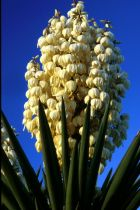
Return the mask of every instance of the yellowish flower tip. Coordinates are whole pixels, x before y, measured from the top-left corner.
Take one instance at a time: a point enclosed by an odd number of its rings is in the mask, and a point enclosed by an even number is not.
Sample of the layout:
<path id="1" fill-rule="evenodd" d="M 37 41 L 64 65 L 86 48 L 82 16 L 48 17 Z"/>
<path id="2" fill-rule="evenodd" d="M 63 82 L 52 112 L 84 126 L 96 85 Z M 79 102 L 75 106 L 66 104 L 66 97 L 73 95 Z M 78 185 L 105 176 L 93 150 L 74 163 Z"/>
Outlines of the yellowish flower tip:
<path id="1" fill-rule="evenodd" d="M 84 10 L 84 3 L 79 1 L 71 6 L 73 6 L 68 12 L 68 17 L 61 15 L 59 11 L 55 10 L 55 14 L 48 22 L 48 26 L 43 30 L 43 34 L 38 40 L 37 45 L 40 49 L 41 54 L 40 58 L 41 68 L 37 61 L 38 57 L 33 58 L 27 65 L 27 71 L 25 74 L 25 78 L 28 84 L 28 89 L 26 93 L 27 101 L 25 102 L 23 116 L 23 124 L 37 139 L 36 147 L 37 151 L 41 151 L 41 146 L 39 134 L 38 111 L 38 99 L 45 105 L 45 113 L 48 120 L 55 144 L 57 152 L 57 155 L 61 164 L 62 149 L 60 144 L 61 134 L 61 100 L 63 95 L 65 104 L 67 125 L 69 138 L 69 146 L 72 151 L 74 142 L 73 137 L 78 134 L 82 135 L 83 127 L 83 122 L 85 110 L 85 105 L 91 99 L 91 114 L 90 118 L 92 127 L 90 133 L 90 140 L 89 159 L 94 155 L 93 148 L 96 141 L 96 133 L 98 132 L 100 123 L 104 112 L 106 103 L 110 98 L 110 109 L 108 121 L 109 122 L 106 134 L 108 137 L 105 146 L 112 154 L 114 146 L 119 146 L 122 144 L 122 140 L 126 138 L 126 130 L 128 126 L 128 120 L 121 112 L 121 100 L 125 95 L 125 91 L 129 86 L 129 82 L 127 78 L 127 74 L 121 70 L 120 65 L 123 60 L 120 50 L 117 46 L 114 34 L 110 31 L 110 27 L 100 28 L 97 24 L 94 19 L 89 20 L 87 14 Z M 103 156 L 105 160 L 111 158 L 110 154 L 104 151 Z M 119 131 L 113 133 L 112 128 Z M 103 167 L 101 166 L 99 171 L 101 172 Z"/>

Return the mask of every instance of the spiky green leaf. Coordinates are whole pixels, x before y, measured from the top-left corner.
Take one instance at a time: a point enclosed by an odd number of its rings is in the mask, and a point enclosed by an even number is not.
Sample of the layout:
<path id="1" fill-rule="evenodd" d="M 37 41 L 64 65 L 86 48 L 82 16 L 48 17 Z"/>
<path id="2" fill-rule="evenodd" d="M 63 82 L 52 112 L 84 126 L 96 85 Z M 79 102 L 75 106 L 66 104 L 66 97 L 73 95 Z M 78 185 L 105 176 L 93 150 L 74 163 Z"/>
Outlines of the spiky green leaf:
<path id="1" fill-rule="evenodd" d="M 140 203 L 140 190 L 138 191 L 137 191 L 134 197 L 131 201 L 129 205 L 128 206 L 127 208 L 126 206 L 126 210 L 135 210 L 139 207 Z"/>
<path id="2" fill-rule="evenodd" d="M 84 116 L 83 131 L 82 136 L 80 144 L 79 159 L 79 169 L 78 173 L 79 179 L 79 194 L 81 202 L 82 202 L 83 198 L 82 199 L 83 195 L 83 194 L 85 190 L 85 186 L 87 175 L 88 156 L 89 142 L 90 123 L 90 101 L 87 106 L 85 117 Z"/>
<path id="3" fill-rule="evenodd" d="M 33 193 L 37 200 L 37 202 L 41 210 L 44 210 L 44 206 L 46 206 L 46 209 L 48 209 L 46 201 L 44 199 L 43 195 L 41 191 L 40 184 L 37 177 L 35 172 L 31 165 L 22 148 L 20 145 L 20 144 L 12 129 L 5 116 L 2 111 L 1 115 L 2 121 L 7 131 L 11 142 L 14 150 L 15 150 L 19 163 L 23 172 L 23 174 L 27 184 L 29 190 Z"/>
<path id="4" fill-rule="evenodd" d="M 41 164 L 36 173 L 37 179 L 39 177 L 41 169 Z"/>
<path id="5" fill-rule="evenodd" d="M 33 210 L 34 208 L 31 198 L 30 198 L 28 193 L 25 187 L 21 181 L 20 180 L 16 173 L 12 167 L 3 149 L 1 149 L 2 161 L 2 170 L 3 170 L 6 177 L 8 181 L 10 188 L 16 199 L 19 205 L 22 210 L 28 210 L 29 206 L 31 207 L 29 208 Z"/>
<path id="6" fill-rule="evenodd" d="M 99 132 L 96 142 L 94 153 L 94 155 L 91 161 L 91 163 L 87 180 L 86 189 L 84 199 L 84 205 L 83 209 L 87 208 L 88 210 L 91 203 L 92 199 L 94 195 L 95 187 L 98 174 L 99 166 L 101 158 L 102 151 L 104 143 L 104 139 L 107 126 L 108 115 L 109 109 L 109 101 L 106 107 L 105 112 L 100 125 Z"/>
<path id="7" fill-rule="evenodd" d="M 67 184 L 69 169 L 70 160 L 69 151 L 68 139 L 67 128 L 66 115 L 65 110 L 65 106 L 63 98 L 62 99 L 61 114 L 62 130 L 62 167 L 63 175 L 64 183 L 65 191 L 66 193 Z"/>
<path id="8" fill-rule="evenodd" d="M 76 206 L 78 201 L 77 196 L 78 196 L 77 191 L 78 193 L 78 183 L 77 185 L 78 177 L 78 171 L 77 167 L 78 163 L 78 143 L 76 142 L 73 150 L 71 159 L 69 172 L 67 188 L 66 195 L 66 210 L 71 210 L 75 209 Z"/>
<path id="9" fill-rule="evenodd" d="M 62 183 L 61 178 L 60 170 L 57 158 L 56 151 L 53 140 L 52 136 L 45 113 L 43 107 L 43 106 L 39 100 L 39 123 L 41 138 L 42 146 L 43 158 L 45 166 L 46 177 L 47 181 L 49 196 L 50 196 L 51 206 L 53 210 L 55 210 L 62 209 L 63 201 Z"/>
<path id="10" fill-rule="evenodd" d="M 102 208 L 102 210 L 104 209 L 111 208 L 114 206 L 114 203 L 117 204 L 117 195 L 119 195 L 118 192 L 121 191 L 123 182 L 124 181 L 129 169 L 130 166 L 131 168 L 131 163 L 133 160 L 139 148 L 140 144 L 140 132 L 139 132 L 130 146 L 124 157 L 118 167 L 113 177 L 113 179 L 111 183 L 110 187 L 108 191 L 104 202 Z"/>
<path id="11" fill-rule="evenodd" d="M 4 205 L 10 210 L 20 210 L 20 208 L 11 191 L 9 187 L 8 189 L 8 187 L 1 179 L 1 200 Z"/>
<path id="12" fill-rule="evenodd" d="M 107 187 L 109 183 L 111 176 L 112 172 L 112 168 L 111 168 L 108 173 L 103 184 L 101 188 L 101 191 L 104 193 L 107 189 Z"/>

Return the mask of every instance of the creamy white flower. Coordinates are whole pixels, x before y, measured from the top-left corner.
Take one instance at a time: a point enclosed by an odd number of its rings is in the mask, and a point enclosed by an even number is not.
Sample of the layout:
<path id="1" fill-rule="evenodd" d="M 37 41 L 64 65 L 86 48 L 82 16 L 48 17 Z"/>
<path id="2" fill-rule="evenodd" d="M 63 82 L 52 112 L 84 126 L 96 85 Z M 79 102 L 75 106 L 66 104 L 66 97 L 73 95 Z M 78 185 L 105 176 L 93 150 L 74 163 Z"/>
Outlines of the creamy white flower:
<path id="1" fill-rule="evenodd" d="M 108 98 L 110 98 L 108 93 L 103 91 L 101 92 L 100 93 L 100 97 L 101 101 L 106 102 L 110 99 Z"/>
<path id="2" fill-rule="evenodd" d="M 61 55 L 57 54 L 53 56 L 53 61 L 56 65 L 58 62 L 58 60 L 60 56 Z"/>
<path id="3" fill-rule="evenodd" d="M 51 98 L 50 97 L 47 101 L 47 105 L 49 109 L 54 109 L 56 105 L 57 101 L 55 99 Z"/>
<path id="4" fill-rule="evenodd" d="M 93 146 L 94 143 L 95 145 L 96 137 L 94 135 L 90 135 L 89 138 L 89 145 L 92 146 Z"/>
<path id="5" fill-rule="evenodd" d="M 28 119 L 32 119 L 32 111 L 29 109 L 28 109 L 23 112 L 23 116 Z"/>
<path id="6" fill-rule="evenodd" d="M 42 146 L 41 141 L 37 140 L 39 141 L 36 141 L 35 145 L 37 152 L 41 152 L 42 150 Z"/>
<path id="7" fill-rule="evenodd" d="M 99 111 L 102 107 L 102 101 L 99 99 L 92 99 L 91 102 L 91 106 L 95 109 L 99 109 Z"/>
<path id="8" fill-rule="evenodd" d="M 59 20 L 57 18 L 53 18 L 48 21 L 50 22 L 52 27 L 55 27 L 56 24 Z"/>
<path id="9" fill-rule="evenodd" d="M 87 105 L 90 99 L 89 95 L 87 95 L 84 99 L 84 101 Z"/>
<path id="10" fill-rule="evenodd" d="M 105 47 L 113 47 L 114 45 L 112 41 L 107 37 L 102 37 L 100 41 L 100 44 L 104 46 Z"/>
<path id="11" fill-rule="evenodd" d="M 48 73 L 52 74 L 56 66 L 53 62 L 49 61 L 51 62 L 47 62 L 44 67 L 45 70 L 49 72 Z"/>
<path id="12" fill-rule="evenodd" d="M 27 71 L 25 74 L 25 79 L 28 80 L 32 78 L 33 78 L 34 74 L 34 72 Z"/>
<path id="13" fill-rule="evenodd" d="M 74 63 L 76 58 L 75 59 L 74 55 L 70 54 L 66 54 L 62 56 L 60 57 L 62 57 L 62 61 L 64 65 L 68 65 L 70 63 Z"/>
<path id="14" fill-rule="evenodd" d="M 30 90 L 31 97 L 32 96 L 40 96 L 42 94 L 42 90 L 41 87 L 35 86 L 36 87 L 32 87 Z"/>
<path id="15" fill-rule="evenodd" d="M 61 46 L 61 50 L 65 52 L 68 52 L 69 50 L 70 43 L 67 41 L 66 41 L 62 43 Z"/>
<path id="16" fill-rule="evenodd" d="M 91 64 L 93 68 L 100 68 L 101 65 L 99 61 L 97 60 L 91 62 L 93 63 Z"/>
<path id="17" fill-rule="evenodd" d="M 58 110 L 54 110 L 50 112 L 50 118 L 53 120 L 59 120 L 60 116 L 60 112 L 59 114 Z"/>
<path id="18" fill-rule="evenodd" d="M 104 86 L 104 79 L 101 77 L 97 77 L 93 79 L 93 83 L 100 89 L 102 89 Z"/>
<path id="19" fill-rule="evenodd" d="M 56 30 L 62 30 L 64 26 L 65 25 L 61 22 L 57 22 L 55 28 L 56 26 Z"/>
<path id="20" fill-rule="evenodd" d="M 92 88 L 88 91 L 88 95 L 93 99 L 94 98 L 99 98 L 100 94 L 99 90 L 96 88 Z"/>
<path id="21" fill-rule="evenodd" d="M 76 9 L 80 12 L 84 10 L 84 3 L 82 1 L 78 1 L 78 3 L 76 5 Z"/>
<path id="22" fill-rule="evenodd" d="M 104 34 L 105 36 L 111 38 L 109 39 L 114 40 L 114 34 L 112 32 L 108 31 L 104 32 Z"/>
<path id="23" fill-rule="evenodd" d="M 77 86 L 75 81 L 71 80 L 67 82 L 66 83 L 65 90 L 69 93 L 71 93 L 75 91 Z"/>
<path id="24" fill-rule="evenodd" d="M 35 121 L 27 121 L 26 125 L 25 125 L 28 131 L 30 131 L 32 133 L 33 130 L 35 129 L 36 125 Z"/>
<path id="25" fill-rule="evenodd" d="M 103 75 L 101 74 L 102 72 L 103 71 L 97 68 L 92 68 L 94 69 L 90 69 L 90 71 L 89 76 L 93 76 L 91 77 L 94 78 L 98 76 L 99 76 Z"/>
<path id="26" fill-rule="evenodd" d="M 114 54 L 114 53 L 112 49 L 108 47 L 107 47 L 105 51 L 105 52 L 108 56 L 112 56 L 113 58 Z"/>
<path id="27" fill-rule="evenodd" d="M 80 43 L 73 43 L 75 44 L 71 44 L 69 47 L 70 52 L 73 53 L 77 53 L 81 50 L 81 46 Z"/>
<path id="28" fill-rule="evenodd" d="M 72 35 L 71 34 L 72 29 L 70 28 L 66 28 L 62 30 L 62 35 L 63 33 L 64 38 L 68 38 Z"/>
<path id="29" fill-rule="evenodd" d="M 45 80 L 41 80 L 40 82 L 39 80 L 39 86 L 43 89 L 41 90 L 46 90 L 49 86 L 49 85 Z"/>
<path id="30" fill-rule="evenodd" d="M 30 71 L 30 69 L 34 67 L 34 63 L 32 61 L 28 63 L 26 67 L 27 70 Z"/>
<path id="31" fill-rule="evenodd" d="M 74 33 L 75 32 L 77 36 L 81 34 L 82 32 L 82 28 L 80 24 L 76 25 L 74 25 L 73 28 Z"/>
<path id="32" fill-rule="evenodd" d="M 29 98 L 28 102 L 31 107 L 38 105 L 38 98 L 35 96 L 33 96 Z"/>
<path id="33" fill-rule="evenodd" d="M 46 45 L 47 41 L 46 43 L 46 38 L 43 36 L 41 36 L 38 40 L 37 46 L 41 48 L 45 45 Z"/>
<path id="34" fill-rule="evenodd" d="M 45 73 L 42 71 L 37 71 L 35 74 L 35 78 L 36 78 L 40 80 L 46 79 L 45 78 Z"/>
<path id="35" fill-rule="evenodd" d="M 86 79 L 86 83 L 89 88 L 91 88 L 93 85 L 93 78 L 91 77 L 89 77 Z"/>
<path id="36" fill-rule="evenodd" d="M 60 21 L 64 23 L 66 23 L 67 19 L 65 16 L 60 16 Z"/>
<path id="37" fill-rule="evenodd" d="M 52 34 L 48 34 L 45 38 L 47 43 L 50 44 L 54 44 L 56 40 L 56 36 L 55 35 L 51 33 Z"/>
<path id="38" fill-rule="evenodd" d="M 77 73 L 77 65 L 75 64 L 68 64 L 66 68 L 66 71 L 72 76 Z"/>
<path id="39" fill-rule="evenodd" d="M 38 80 L 35 78 L 33 77 L 28 80 L 28 84 L 29 88 L 36 86 L 38 84 Z"/>
<path id="40" fill-rule="evenodd" d="M 42 102 L 44 105 L 49 98 L 49 95 L 46 93 L 44 94 L 43 94 L 39 97 L 41 102 Z"/>
<path id="41" fill-rule="evenodd" d="M 52 45 L 48 45 L 45 47 L 46 55 L 49 56 L 53 56 L 56 52 L 56 48 Z"/>
<path id="42" fill-rule="evenodd" d="M 25 96 L 26 94 L 26 96 L 28 99 L 31 95 L 31 91 L 29 90 L 31 89 L 27 90 Z"/>
<path id="43" fill-rule="evenodd" d="M 29 101 L 25 102 L 24 107 L 25 110 L 30 108 L 29 102 L 27 102 Z"/>
<path id="44" fill-rule="evenodd" d="M 94 51 L 96 55 L 97 55 L 104 52 L 104 50 L 105 50 L 103 45 L 99 44 L 98 44 L 94 47 Z"/>
<path id="45" fill-rule="evenodd" d="M 86 45 L 88 38 L 87 40 L 87 36 L 83 35 L 79 35 L 78 37 L 77 35 L 77 41 L 79 41 L 81 43 L 85 43 Z"/>
<path id="46" fill-rule="evenodd" d="M 40 58 L 40 62 L 43 64 L 45 64 L 47 61 L 47 55 L 46 54 L 42 54 Z M 46 50 L 45 51 L 46 53 Z"/>
<path id="47" fill-rule="evenodd" d="M 105 63 L 109 62 L 109 56 L 106 54 L 101 53 L 101 54 L 98 55 L 97 58 L 100 62 Z"/>
<path id="48" fill-rule="evenodd" d="M 83 21 L 81 24 L 82 29 L 83 31 L 87 31 L 88 27 L 88 25 L 87 21 Z"/>

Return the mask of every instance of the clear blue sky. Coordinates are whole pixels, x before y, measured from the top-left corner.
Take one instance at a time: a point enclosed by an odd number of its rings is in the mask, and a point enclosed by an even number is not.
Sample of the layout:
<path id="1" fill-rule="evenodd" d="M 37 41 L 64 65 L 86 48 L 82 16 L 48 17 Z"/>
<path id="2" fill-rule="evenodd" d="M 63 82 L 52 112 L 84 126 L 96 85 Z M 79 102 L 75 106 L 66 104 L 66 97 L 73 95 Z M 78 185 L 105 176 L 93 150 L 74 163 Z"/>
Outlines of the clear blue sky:
<path id="1" fill-rule="evenodd" d="M 30 138 L 30 134 L 25 131 L 23 132 L 22 120 L 23 106 L 26 100 L 25 95 L 27 88 L 27 84 L 24 79 L 24 75 L 26 71 L 26 64 L 32 57 L 40 53 L 36 46 L 38 38 L 42 35 L 42 31 L 47 25 L 48 20 L 52 17 L 55 8 L 60 10 L 63 15 L 70 9 L 71 1 L 69 0 L 16 0 L 2 0 L 2 108 L 11 124 L 20 134 L 19 136 L 20 142 L 36 171 L 41 162 L 41 154 L 37 153 L 34 147 L 35 140 Z M 128 133 L 128 137 L 123 146 L 115 151 L 111 162 L 109 162 L 102 176 L 100 176 L 98 181 L 99 185 L 102 183 L 103 179 L 111 167 L 116 168 L 121 159 L 140 127 L 140 51 L 140 10 L 139 12 L 140 5 L 140 1 L 136 0 L 117 0 L 119 1 L 111 0 L 85 0 L 85 8 L 89 15 L 89 17 L 93 17 L 97 20 L 104 19 L 108 19 L 112 21 L 113 25 L 113 31 L 115 34 L 117 39 L 121 41 L 121 51 L 125 58 L 125 61 L 122 65 L 123 69 L 128 73 L 131 86 L 123 102 L 123 111 L 130 114 L 130 119 Z"/>

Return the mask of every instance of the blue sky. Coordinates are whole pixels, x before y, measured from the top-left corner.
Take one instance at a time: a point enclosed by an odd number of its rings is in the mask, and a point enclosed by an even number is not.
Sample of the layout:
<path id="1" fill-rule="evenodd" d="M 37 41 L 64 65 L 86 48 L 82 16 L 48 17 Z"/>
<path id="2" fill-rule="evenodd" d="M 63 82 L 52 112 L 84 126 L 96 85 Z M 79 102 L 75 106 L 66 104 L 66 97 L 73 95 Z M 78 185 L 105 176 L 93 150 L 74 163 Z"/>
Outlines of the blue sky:
<path id="1" fill-rule="evenodd" d="M 11 124 L 20 134 L 19 136 L 20 142 L 36 171 L 41 162 L 41 154 L 37 153 L 34 147 L 35 140 L 31 139 L 31 135 L 25 131 L 23 133 L 22 117 L 24 101 L 26 101 L 25 94 L 28 85 L 24 79 L 24 75 L 26 71 L 26 64 L 31 58 L 40 53 L 36 46 L 38 38 L 42 35 L 42 31 L 47 25 L 47 23 L 54 13 L 54 9 L 60 10 L 62 14 L 65 14 L 70 8 L 72 0 L 64 0 L 35 0 L 37 1 L 29 0 L 2 0 L 2 92 L 2 108 Z M 85 9 L 88 13 L 90 17 L 94 17 L 97 21 L 103 19 L 108 19 L 112 21 L 113 25 L 112 31 L 115 33 L 117 39 L 121 41 L 121 51 L 125 58 L 125 62 L 122 64 L 122 68 L 128 73 L 131 84 L 130 88 L 127 92 L 125 99 L 123 101 L 123 111 L 129 113 L 130 119 L 128 132 L 128 137 L 123 146 L 115 151 L 111 162 L 109 162 L 103 174 L 99 177 L 98 184 L 100 185 L 110 168 L 116 169 L 117 166 L 140 127 L 140 64 L 139 66 L 140 58 L 140 25 L 139 27 L 140 14 L 139 10 L 140 6 L 140 2 L 137 0 L 117 0 L 119 1 L 111 0 L 106 1 L 102 0 L 85 0 Z"/>

